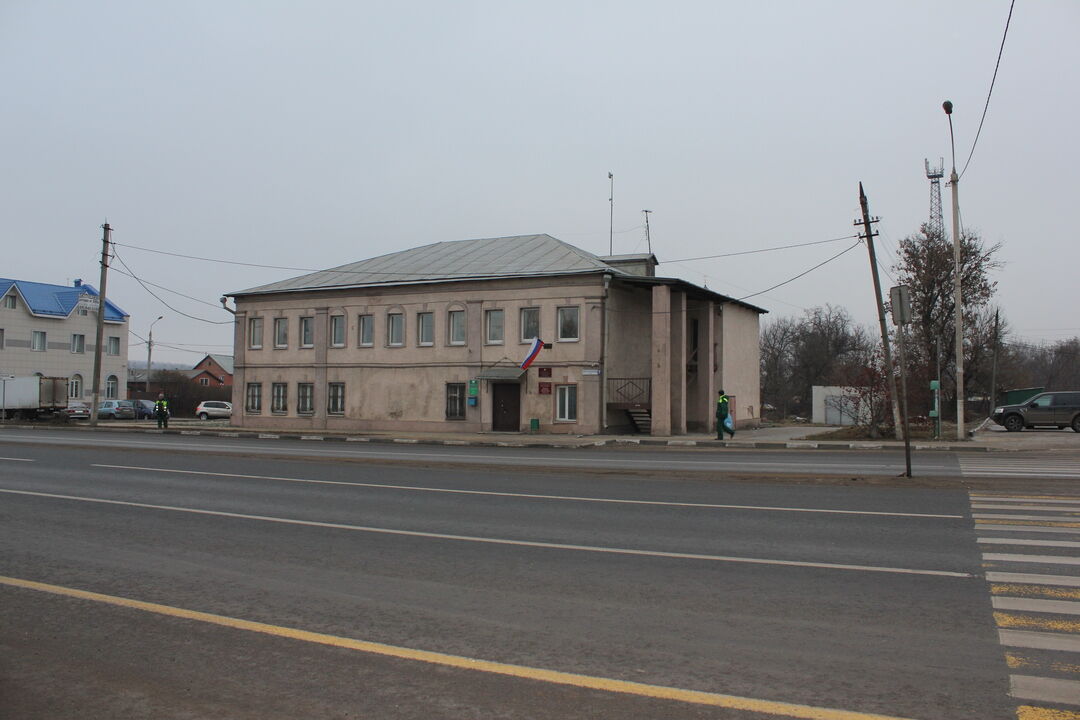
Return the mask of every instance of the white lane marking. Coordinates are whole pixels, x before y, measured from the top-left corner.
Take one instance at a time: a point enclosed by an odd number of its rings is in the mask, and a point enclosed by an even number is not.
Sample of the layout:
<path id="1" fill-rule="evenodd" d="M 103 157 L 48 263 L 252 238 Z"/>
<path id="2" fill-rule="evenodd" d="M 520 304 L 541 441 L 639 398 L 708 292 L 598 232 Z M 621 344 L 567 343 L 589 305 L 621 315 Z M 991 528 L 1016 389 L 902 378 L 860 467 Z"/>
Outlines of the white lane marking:
<path id="1" fill-rule="evenodd" d="M 1019 545 L 1027 546 L 1050 547 L 1063 547 L 1080 548 L 1080 542 L 1074 541 L 1034 540 L 1026 539 L 1003 538 L 978 538 L 977 543 L 984 544 Z"/>
<path id="2" fill-rule="evenodd" d="M 552 543 L 415 531 L 303 520 L 270 516 L 265 516 L 183 507 L 162 505 L 9 489 L 0 489 L 1 493 L 159 510 L 314 527 L 403 536 L 503 545 L 642 556 L 711 561 L 858 571 L 965 578 L 974 577 L 968 573 L 939 570 L 896 568 L 884 566 L 871 566 L 711 555 Z"/>
<path id="3" fill-rule="evenodd" d="M 22 458 L 6 457 L 0 457 L 0 461 L 21 462 L 34 462 L 37 460 L 31 459 Z"/>
<path id="4" fill-rule="evenodd" d="M 1000 645 L 1012 647 L 1021 647 L 1034 649 L 1059 650 L 1074 652 L 1080 652 L 1080 637 L 1066 634 L 1052 633 L 1034 631 L 1010 630 L 998 629 Z"/>
<path id="5" fill-rule="evenodd" d="M 1080 503 L 1080 498 L 1070 499 L 1054 499 L 1039 497 L 1021 497 L 1011 496 L 1007 497 L 1001 496 L 986 496 L 970 495 L 971 498 L 979 502 L 1027 502 L 1043 504 L 1075 504 Z"/>
<path id="6" fill-rule="evenodd" d="M 1038 555 L 1016 554 L 994 553 L 983 553 L 983 559 L 989 561 L 1019 562 L 1023 563 L 1042 564 L 1053 564 L 1080 565 L 1080 557 L 1071 557 L 1051 555 Z"/>
<path id="7" fill-rule="evenodd" d="M 987 503 L 972 503 L 971 508 L 976 509 L 1003 510 L 1019 510 L 1037 512 L 1037 511 L 1058 512 L 1080 512 L 1080 506 L 1075 505 L 1065 506 L 1031 505 L 1006 505 Z"/>
<path id="8" fill-rule="evenodd" d="M 1073 534 L 1080 534 L 1080 526 L 1076 527 L 1052 527 L 1021 525 L 998 525 L 976 521 L 975 529 L 981 531 L 992 530 L 998 532 L 1017 532 L 1040 533 Z"/>
<path id="9" fill-rule="evenodd" d="M 1080 577 L 1042 574 L 999 572 L 988 572 L 985 574 L 987 582 L 1047 585 L 1056 585 L 1072 587 L 1080 587 Z"/>
<path id="10" fill-rule="evenodd" d="M 1069 522 L 1080 522 L 1080 515 L 1047 515 L 1043 516 L 1037 515 L 1007 514 L 995 514 L 976 513 L 971 516 L 977 520 L 981 519 L 998 520 L 1023 520 L 1046 521 Z"/>
<path id="11" fill-rule="evenodd" d="M 1080 615 L 1080 602 L 1072 601 L 1048 600 L 996 596 L 991 598 L 993 608 L 1001 610 L 1011 610 L 1029 612 L 1053 613 L 1073 615 Z"/>
<path id="12" fill-rule="evenodd" d="M 1060 703 L 1076 705 L 1080 705 L 1080 681 L 1059 679 L 1020 675 L 1010 675 L 1010 695 L 1015 698 L 1039 701 L 1049 703 Z M 1075 716 L 1070 711 L 1069 716 Z M 1061 717 L 1067 716 L 1063 713 Z"/>
<path id="13" fill-rule="evenodd" d="M 382 459 L 420 459 L 431 458 L 449 462 L 460 459 L 486 461 L 491 464 L 506 462 L 517 464 L 545 463 L 561 467 L 578 467 L 584 465 L 621 469 L 626 467 L 628 460 L 617 458 L 589 458 L 584 454 L 576 455 L 571 459 L 563 459 L 554 454 L 537 456 L 452 453 L 398 452 L 391 450 L 366 450 L 318 449 L 304 444 L 303 456 L 324 456 L 334 458 L 366 457 Z M 82 438 L 59 439 L 54 437 L 25 435 L 9 437 L 0 434 L 0 442 L 42 441 L 48 444 L 124 447 L 141 446 L 159 449 L 242 452 L 249 451 L 266 454 L 287 453 L 294 449 L 275 449 L 273 444 L 252 445 L 248 444 L 218 444 L 128 440 L 120 441 L 94 438 L 93 442 L 76 442 Z M 634 458 L 631 465 L 669 468 L 674 465 L 707 469 L 720 467 L 735 468 L 746 466 L 765 472 L 774 467 L 808 469 L 805 460 L 790 460 L 776 459 L 779 455 L 771 455 L 768 462 L 762 462 L 757 458 L 743 459 L 714 456 L 708 460 L 677 460 L 673 459 L 653 460 Z M 814 463 L 812 470 L 818 471 L 866 473 L 872 469 L 866 465 Z M 919 470 L 926 471 L 956 472 L 954 465 L 925 463 L 920 460 Z M 904 464 L 898 461 L 891 464 L 874 462 L 873 471 L 886 475 Z M 543 472 L 543 467 L 534 467 L 535 472 Z M 578 450 L 584 448 L 565 448 L 569 450 Z"/>
<path id="14" fill-rule="evenodd" d="M 762 511 L 795 512 L 904 517 L 946 519 L 963 519 L 962 515 L 929 514 L 808 508 L 739 505 L 620 499 L 504 492 L 438 488 L 431 487 L 297 478 L 146 467 L 99 464 L 91 464 L 91 467 L 139 471 L 184 474 L 204 476 L 281 481 L 286 482 L 335 485 L 427 492 L 567 501 L 682 507 L 714 509 L 736 509 Z"/>

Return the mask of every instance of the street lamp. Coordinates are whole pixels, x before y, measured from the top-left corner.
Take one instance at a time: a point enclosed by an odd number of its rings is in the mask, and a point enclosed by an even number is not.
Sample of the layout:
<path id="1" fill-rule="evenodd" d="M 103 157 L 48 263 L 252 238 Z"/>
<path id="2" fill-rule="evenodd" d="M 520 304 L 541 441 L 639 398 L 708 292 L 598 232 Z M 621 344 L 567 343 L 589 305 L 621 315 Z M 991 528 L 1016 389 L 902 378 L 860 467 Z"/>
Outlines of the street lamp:
<path id="1" fill-rule="evenodd" d="M 145 392 L 149 394 L 149 383 L 151 368 L 151 362 L 153 342 L 153 338 L 152 333 L 154 324 L 164 318 L 160 316 L 150 324 L 148 339 L 148 347 L 147 364 L 145 386 Z"/>
<path id="2" fill-rule="evenodd" d="M 959 178 L 956 170 L 953 126 L 951 117 L 953 108 L 951 101 L 945 100 L 942 106 L 948 118 L 952 159 L 952 168 L 950 179 L 952 190 L 953 221 L 954 281 L 956 380 L 957 406 L 957 440 L 965 440 L 964 423 L 964 365 L 963 342 L 962 292 L 961 277 L 961 242 L 958 199 L 958 186 Z"/>

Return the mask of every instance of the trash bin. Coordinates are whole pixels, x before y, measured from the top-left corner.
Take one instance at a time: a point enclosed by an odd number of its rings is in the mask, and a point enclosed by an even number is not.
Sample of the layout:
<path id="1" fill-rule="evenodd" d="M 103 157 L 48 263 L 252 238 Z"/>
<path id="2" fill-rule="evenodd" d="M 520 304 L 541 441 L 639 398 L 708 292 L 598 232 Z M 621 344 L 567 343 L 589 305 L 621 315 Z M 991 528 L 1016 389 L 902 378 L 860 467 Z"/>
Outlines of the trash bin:
<path id="1" fill-rule="evenodd" d="M 539 432 L 540 426 L 540 421 L 536 418 L 532 418 L 529 425 L 531 433 L 535 433 Z"/>

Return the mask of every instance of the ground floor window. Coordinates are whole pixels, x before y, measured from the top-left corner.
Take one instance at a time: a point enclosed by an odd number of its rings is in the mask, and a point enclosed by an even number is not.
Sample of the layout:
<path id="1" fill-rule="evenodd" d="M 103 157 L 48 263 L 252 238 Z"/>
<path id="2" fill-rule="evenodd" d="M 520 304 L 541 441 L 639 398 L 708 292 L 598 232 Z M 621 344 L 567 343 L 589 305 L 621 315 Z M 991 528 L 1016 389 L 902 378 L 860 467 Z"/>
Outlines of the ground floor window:
<path id="1" fill-rule="evenodd" d="M 299 383 L 297 387 L 297 410 L 298 414 L 309 414 L 313 413 L 313 391 L 314 387 L 312 383 Z"/>
<path id="2" fill-rule="evenodd" d="M 246 387 L 246 411 L 254 413 L 261 412 L 261 383 L 248 383 Z"/>
<path id="3" fill-rule="evenodd" d="M 272 402 L 271 411 L 275 413 L 283 413 L 287 412 L 287 383 L 272 383 Z"/>
<path id="4" fill-rule="evenodd" d="M 106 379 L 105 390 L 105 395 L 106 399 L 117 399 L 118 395 L 118 379 L 116 375 L 111 375 Z"/>
<path id="5" fill-rule="evenodd" d="M 446 386 L 446 420 L 465 420 L 465 383 L 448 383 Z"/>
<path id="6" fill-rule="evenodd" d="M 328 383 L 328 413 L 333 414 L 344 414 L 345 410 L 345 383 Z"/>
<path id="7" fill-rule="evenodd" d="M 70 398 L 82 398 L 82 388 L 83 380 L 81 374 L 75 374 L 70 377 L 69 381 L 68 394 Z"/>
<path id="8" fill-rule="evenodd" d="M 576 385 L 560 385 L 556 387 L 556 398 L 557 410 L 556 419 L 559 421 L 577 421 L 577 390 Z"/>

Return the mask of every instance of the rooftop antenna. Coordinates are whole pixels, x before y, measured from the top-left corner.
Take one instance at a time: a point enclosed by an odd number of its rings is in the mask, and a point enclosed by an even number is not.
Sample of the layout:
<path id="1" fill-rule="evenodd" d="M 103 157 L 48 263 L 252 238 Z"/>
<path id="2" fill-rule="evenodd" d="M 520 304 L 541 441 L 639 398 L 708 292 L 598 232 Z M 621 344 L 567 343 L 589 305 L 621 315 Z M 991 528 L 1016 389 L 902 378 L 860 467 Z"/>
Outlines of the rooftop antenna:
<path id="1" fill-rule="evenodd" d="M 937 166 L 931 167 L 928 160 L 925 160 L 926 177 L 930 180 L 930 213 L 928 226 L 931 236 L 941 240 L 945 240 L 945 228 L 943 219 L 940 181 L 944 174 L 943 157 Z"/>
<path id="2" fill-rule="evenodd" d="M 609 234 L 609 255 L 613 255 L 613 173 L 609 171 L 608 176 L 610 184 L 609 205 L 610 203 Z"/>
<path id="3" fill-rule="evenodd" d="M 648 251 L 650 255 L 652 254 L 651 247 L 651 240 L 649 222 L 649 215 L 653 211 L 646 209 L 642 211 L 645 216 L 645 232 L 647 243 Z"/>

